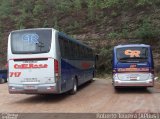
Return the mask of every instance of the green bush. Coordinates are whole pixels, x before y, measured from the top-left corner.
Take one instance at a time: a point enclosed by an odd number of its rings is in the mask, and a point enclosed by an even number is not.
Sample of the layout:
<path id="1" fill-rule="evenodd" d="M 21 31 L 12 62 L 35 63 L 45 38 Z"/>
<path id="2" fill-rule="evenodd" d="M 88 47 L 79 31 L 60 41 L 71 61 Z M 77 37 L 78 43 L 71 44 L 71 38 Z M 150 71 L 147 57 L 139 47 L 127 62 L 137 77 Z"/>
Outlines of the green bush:
<path id="1" fill-rule="evenodd" d="M 58 21 L 57 17 L 54 17 L 53 20 L 54 24 L 53 22 L 53 28 L 56 28 L 54 29 L 59 30 Z"/>
<path id="2" fill-rule="evenodd" d="M 111 32 L 108 34 L 108 38 L 111 39 L 117 39 L 119 36 L 119 34 L 115 32 Z"/>
<path id="3" fill-rule="evenodd" d="M 48 21 L 46 19 L 43 24 L 43 28 L 45 28 L 49 27 Z"/>
<path id="4" fill-rule="evenodd" d="M 33 10 L 33 14 L 37 16 L 38 15 L 42 14 L 45 10 L 47 6 L 46 5 L 43 0 L 37 0 L 35 3 L 35 5 Z"/>
<path id="5" fill-rule="evenodd" d="M 102 0 L 100 1 L 99 2 L 99 6 L 101 9 L 106 8 L 116 7 L 116 6 L 120 5 L 119 2 L 120 4 L 120 0 Z"/>
<path id="6" fill-rule="evenodd" d="M 82 8 L 81 4 L 81 0 L 74 0 L 73 3 L 73 5 L 77 12 L 78 14 L 78 11 Z"/>
<path id="7" fill-rule="evenodd" d="M 56 3 L 56 9 L 63 12 L 68 12 L 72 10 L 73 6 L 73 2 L 69 0 L 57 0 Z"/>
<path id="8" fill-rule="evenodd" d="M 87 4 L 88 12 L 88 17 L 91 21 L 92 20 L 94 19 L 95 11 L 95 7 L 94 9 L 95 3 L 94 5 L 94 0 L 87 0 Z"/>
<path id="9" fill-rule="evenodd" d="M 12 2 L 9 0 L 10 1 L 6 0 L 1 0 L 0 5 L 0 19 L 3 18 L 9 17 L 11 15 L 12 11 Z"/>
<path id="10" fill-rule="evenodd" d="M 125 39 L 128 38 L 129 38 L 129 29 L 128 24 L 126 24 L 122 27 L 121 38 Z"/>
<path id="11" fill-rule="evenodd" d="M 138 6 L 151 5 L 152 4 L 154 0 L 138 0 L 137 2 L 137 6 Z"/>
<path id="12" fill-rule="evenodd" d="M 151 39 L 157 37 L 158 37 L 159 33 L 160 30 L 157 28 L 153 26 L 153 25 L 149 20 L 145 19 L 146 20 L 143 20 L 136 32 L 135 35 L 137 38 L 147 39 Z"/>
<path id="13" fill-rule="evenodd" d="M 99 59 L 98 64 L 97 68 L 98 66 L 98 71 L 100 72 L 104 72 L 111 73 L 112 66 L 111 62 L 112 56 L 112 46 L 109 46 L 109 45 L 105 47 L 100 49 L 99 54 Z"/>

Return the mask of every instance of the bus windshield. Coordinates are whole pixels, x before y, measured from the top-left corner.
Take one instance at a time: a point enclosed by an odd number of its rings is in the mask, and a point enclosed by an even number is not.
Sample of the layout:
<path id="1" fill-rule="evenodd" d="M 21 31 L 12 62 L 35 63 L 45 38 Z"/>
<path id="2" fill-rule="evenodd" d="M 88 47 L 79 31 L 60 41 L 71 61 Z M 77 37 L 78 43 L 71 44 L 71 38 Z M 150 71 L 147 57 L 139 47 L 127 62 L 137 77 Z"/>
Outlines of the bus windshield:
<path id="1" fill-rule="evenodd" d="M 50 29 L 45 29 L 45 30 L 40 29 L 38 30 L 28 30 L 16 31 L 11 33 L 11 49 L 13 54 L 27 54 L 46 53 L 50 51 L 51 43 L 52 34 L 52 30 Z"/>
<path id="2" fill-rule="evenodd" d="M 121 62 L 146 62 L 148 58 L 148 48 L 144 47 L 121 47 L 123 48 L 119 48 L 116 50 L 117 54 L 116 53 L 118 61 Z"/>

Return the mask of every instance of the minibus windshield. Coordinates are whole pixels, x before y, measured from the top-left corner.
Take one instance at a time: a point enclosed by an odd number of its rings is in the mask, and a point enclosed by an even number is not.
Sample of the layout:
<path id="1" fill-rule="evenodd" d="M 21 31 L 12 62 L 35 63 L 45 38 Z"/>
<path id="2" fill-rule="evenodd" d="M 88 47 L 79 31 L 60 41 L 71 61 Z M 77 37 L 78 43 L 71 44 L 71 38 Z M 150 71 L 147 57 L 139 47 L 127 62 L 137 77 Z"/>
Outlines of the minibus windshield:
<path id="1" fill-rule="evenodd" d="M 116 52 L 117 58 L 119 62 L 146 62 L 148 58 L 148 48 L 144 47 L 123 47 L 121 48 L 117 48 Z"/>

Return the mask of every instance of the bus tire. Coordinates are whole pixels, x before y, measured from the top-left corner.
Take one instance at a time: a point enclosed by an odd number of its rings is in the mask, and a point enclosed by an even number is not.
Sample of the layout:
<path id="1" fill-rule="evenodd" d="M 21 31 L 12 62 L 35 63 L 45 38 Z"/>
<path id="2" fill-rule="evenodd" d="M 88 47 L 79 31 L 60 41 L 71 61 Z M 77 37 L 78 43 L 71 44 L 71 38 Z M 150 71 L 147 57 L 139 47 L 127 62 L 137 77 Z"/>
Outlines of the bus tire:
<path id="1" fill-rule="evenodd" d="M 2 84 L 6 82 L 6 80 L 2 78 L 0 80 L 0 84 Z"/>
<path id="2" fill-rule="evenodd" d="M 70 94 L 73 94 L 71 95 L 76 94 L 78 87 L 78 83 L 76 79 L 74 79 L 73 84 L 73 86 L 71 90 L 70 89 Z"/>
<path id="3" fill-rule="evenodd" d="M 95 76 L 95 71 L 93 71 L 93 79 Z"/>
<path id="4" fill-rule="evenodd" d="M 114 86 L 114 90 L 117 91 L 121 88 L 117 86 Z"/>

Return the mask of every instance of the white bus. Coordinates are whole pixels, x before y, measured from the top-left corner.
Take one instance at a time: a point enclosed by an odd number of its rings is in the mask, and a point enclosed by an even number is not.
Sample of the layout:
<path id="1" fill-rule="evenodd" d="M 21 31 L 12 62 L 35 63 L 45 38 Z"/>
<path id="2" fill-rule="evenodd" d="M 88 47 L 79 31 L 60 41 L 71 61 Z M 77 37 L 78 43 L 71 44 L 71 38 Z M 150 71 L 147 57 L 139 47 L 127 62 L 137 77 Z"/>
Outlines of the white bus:
<path id="1" fill-rule="evenodd" d="M 76 93 L 78 86 L 90 80 L 94 77 L 95 67 L 95 58 L 93 54 L 93 50 L 87 46 L 81 43 L 76 40 L 69 37 L 63 33 L 51 28 L 38 28 L 34 29 L 28 29 L 12 31 L 8 38 L 8 78 L 8 83 L 9 93 L 14 94 L 14 93 L 35 94 L 44 94 L 61 93 L 69 91 L 73 94 Z"/>

